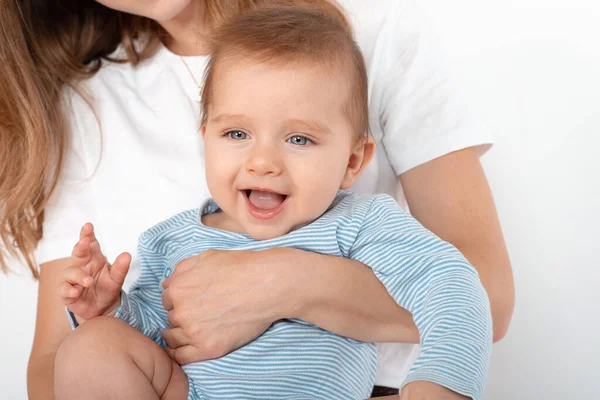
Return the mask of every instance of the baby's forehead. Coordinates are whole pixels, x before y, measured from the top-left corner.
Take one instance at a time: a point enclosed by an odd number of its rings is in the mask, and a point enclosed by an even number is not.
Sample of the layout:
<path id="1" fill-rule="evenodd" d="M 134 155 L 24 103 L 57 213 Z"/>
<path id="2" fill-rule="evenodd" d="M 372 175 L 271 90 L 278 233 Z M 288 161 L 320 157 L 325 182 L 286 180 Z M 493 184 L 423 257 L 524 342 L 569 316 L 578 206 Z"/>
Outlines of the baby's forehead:
<path id="1" fill-rule="evenodd" d="M 308 85 L 324 85 L 323 90 L 334 90 L 340 94 L 348 94 L 352 89 L 356 74 L 351 69 L 340 62 L 317 60 L 306 58 L 271 58 L 257 57 L 241 54 L 235 54 L 226 57 L 215 59 L 212 67 L 212 78 L 209 86 L 205 90 L 220 90 L 227 86 L 228 80 L 242 79 L 246 81 L 273 81 L 278 78 L 285 81 L 302 80 Z M 265 84 L 261 90 L 274 90 L 272 86 Z"/>
<path id="2" fill-rule="evenodd" d="M 292 104 L 299 112 L 309 110 L 316 113 L 315 107 L 319 107 L 323 111 L 338 113 L 344 110 L 351 97 L 350 79 L 334 69 L 315 63 L 287 62 L 289 63 L 267 62 L 260 62 L 252 60 L 244 60 L 217 67 L 212 85 L 209 106 L 213 106 L 219 109 L 230 108 L 241 108 L 270 107 L 274 109 L 288 109 Z M 256 102 L 261 104 L 252 105 L 248 102 Z"/>
<path id="3" fill-rule="evenodd" d="M 286 55 L 288 54 L 275 55 L 268 53 L 254 53 L 234 48 L 223 52 L 213 57 L 211 68 L 217 73 L 221 70 L 232 68 L 246 68 L 251 65 L 261 65 L 272 69 L 303 70 L 310 70 L 319 71 L 331 76 L 344 75 L 350 76 L 353 72 L 351 66 L 350 57 L 345 57 L 341 58 L 334 55 L 330 57 L 317 57 L 304 54 L 296 55 Z"/>

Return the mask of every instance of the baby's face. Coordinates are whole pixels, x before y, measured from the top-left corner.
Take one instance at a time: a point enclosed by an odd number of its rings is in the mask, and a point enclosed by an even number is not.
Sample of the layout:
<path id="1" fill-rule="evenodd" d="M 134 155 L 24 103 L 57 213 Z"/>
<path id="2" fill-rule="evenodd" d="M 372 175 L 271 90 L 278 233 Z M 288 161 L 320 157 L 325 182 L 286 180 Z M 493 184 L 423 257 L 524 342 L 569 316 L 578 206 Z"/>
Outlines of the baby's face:
<path id="1" fill-rule="evenodd" d="M 220 68 L 215 76 L 211 102 L 208 109 L 207 121 L 203 129 L 208 187 L 213 197 L 229 219 L 229 226 L 233 229 L 250 234 L 254 239 L 263 240 L 283 235 L 295 228 L 317 219 L 330 205 L 338 190 L 350 187 L 359 173 L 357 163 L 361 164 L 365 146 L 358 142 L 345 109 L 350 89 L 348 78 L 341 73 L 334 74 L 319 67 L 298 65 L 290 66 L 274 66 L 262 63 L 241 61 Z"/>

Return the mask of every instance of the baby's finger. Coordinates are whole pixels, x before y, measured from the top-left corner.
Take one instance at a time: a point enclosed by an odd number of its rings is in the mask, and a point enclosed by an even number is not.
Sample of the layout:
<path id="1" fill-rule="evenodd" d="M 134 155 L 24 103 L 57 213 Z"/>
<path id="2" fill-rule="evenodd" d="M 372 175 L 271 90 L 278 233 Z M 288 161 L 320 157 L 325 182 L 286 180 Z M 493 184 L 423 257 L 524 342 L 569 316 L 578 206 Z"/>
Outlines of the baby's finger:
<path id="1" fill-rule="evenodd" d="M 58 291 L 59 295 L 65 304 L 71 304 L 79 298 L 81 294 L 82 288 L 74 286 L 63 280 L 59 285 Z"/>
<path id="2" fill-rule="evenodd" d="M 90 250 L 92 254 L 93 257 L 98 256 L 98 255 L 103 256 L 102 252 L 101 251 L 101 247 L 99 242 L 95 236 L 95 234 L 90 235 Z"/>
<path id="3" fill-rule="evenodd" d="M 75 245 L 72 252 L 72 257 L 79 267 L 81 267 L 86 264 L 89 260 L 91 256 L 90 251 L 90 243 L 89 238 L 81 238 Z"/>
<path id="4" fill-rule="evenodd" d="M 91 286 L 93 282 L 93 278 L 80 268 L 76 266 L 71 266 L 66 268 L 63 274 L 63 280 L 72 285 L 79 285 L 86 288 Z"/>
<path id="5" fill-rule="evenodd" d="M 109 270 L 111 279 L 122 286 L 129 270 L 132 257 L 129 253 L 121 253 L 116 259 L 112 265 Z"/>
<path id="6" fill-rule="evenodd" d="M 99 242 L 96 240 L 90 243 L 90 249 L 91 259 L 89 265 L 89 275 L 96 275 L 97 272 L 105 266 L 106 262 L 106 258 L 102 252 L 100 251 L 100 247 Z"/>
<path id="7" fill-rule="evenodd" d="M 80 238 L 84 238 L 84 237 L 89 239 L 90 247 L 90 251 L 93 256 L 97 255 L 97 252 L 101 254 L 99 242 L 95 234 L 94 226 L 88 222 L 83 227 L 80 233 Z"/>
<path id="8" fill-rule="evenodd" d="M 84 237 L 87 237 L 93 235 L 94 228 L 92 224 L 90 222 L 86 222 L 88 223 L 85 223 L 80 231 L 80 239 Z"/>

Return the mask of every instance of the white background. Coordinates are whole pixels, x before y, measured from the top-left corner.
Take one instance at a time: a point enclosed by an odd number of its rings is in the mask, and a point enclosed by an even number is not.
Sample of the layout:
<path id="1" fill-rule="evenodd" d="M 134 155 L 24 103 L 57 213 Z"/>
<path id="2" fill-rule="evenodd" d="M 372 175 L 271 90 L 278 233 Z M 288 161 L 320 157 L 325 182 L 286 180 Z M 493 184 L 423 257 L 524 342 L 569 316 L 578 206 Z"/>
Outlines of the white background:
<path id="1" fill-rule="evenodd" d="M 495 134 L 496 144 L 483 160 L 496 201 L 512 262 L 516 283 L 517 303 L 510 331 L 503 341 L 495 345 L 485 399 L 493 400 L 548 399 L 591 400 L 600 398 L 600 216 L 600 2 L 589 0 L 420 0 L 443 35 L 450 65 L 454 69 L 476 116 Z M 34 324 L 36 286 L 29 278 L 14 276 L 0 278 L 0 399 L 26 399 L 25 373 Z"/>

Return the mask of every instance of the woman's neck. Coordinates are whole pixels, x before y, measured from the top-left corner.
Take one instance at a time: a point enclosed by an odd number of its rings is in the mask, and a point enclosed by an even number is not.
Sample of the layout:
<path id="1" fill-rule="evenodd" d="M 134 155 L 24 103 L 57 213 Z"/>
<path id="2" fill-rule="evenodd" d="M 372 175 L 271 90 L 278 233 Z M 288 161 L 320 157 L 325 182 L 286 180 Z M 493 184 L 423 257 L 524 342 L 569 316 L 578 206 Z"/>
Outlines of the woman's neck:
<path id="1" fill-rule="evenodd" d="M 179 55 L 186 56 L 203 55 L 208 53 L 208 43 L 207 39 L 208 29 L 208 25 L 206 21 L 205 0 L 193 0 L 183 11 L 171 20 L 158 22 L 169 35 L 165 42 L 166 47 L 172 52 Z"/>

